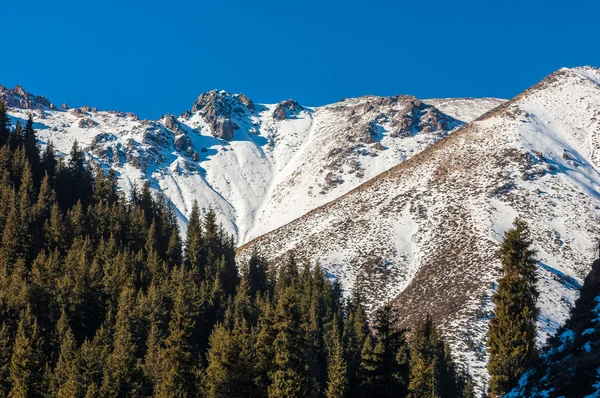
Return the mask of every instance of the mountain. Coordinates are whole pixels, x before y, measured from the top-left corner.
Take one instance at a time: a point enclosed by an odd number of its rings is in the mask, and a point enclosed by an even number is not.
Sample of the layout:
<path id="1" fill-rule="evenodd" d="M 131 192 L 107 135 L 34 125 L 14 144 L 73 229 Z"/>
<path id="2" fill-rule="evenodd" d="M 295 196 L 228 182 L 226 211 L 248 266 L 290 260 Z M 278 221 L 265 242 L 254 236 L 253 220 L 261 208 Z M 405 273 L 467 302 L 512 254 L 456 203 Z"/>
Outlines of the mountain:
<path id="1" fill-rule="evenodd" d="M 67 155 L 75 139 L 82 145 L 92 161 L 105 168 L 112 167 L 118 172 L 121 186 L 128 193 L 134 184 L 148 181 L 154 190 L 163 192 L 176 207 L 184 230 L 194 199 L 205 209 L 214 208 L 225 229 L 241 243 L 285 224 L 313 209 L 334 199 L 430 146 L 476 116 L 502 103 L 499 99 L 434 100 L 447 114 L 434 105 L 411 96 L 379 97 L 370 96 L 343 100 L 337 103 L 315 108 L 302 106 L 292 99 L 269 105 L 256 104 L 244 95 L 215 90 L 200 95 L 191 108 L 178 116 L 166 115 L 157 120 L 140 120 L 135 114 L 118 111 L 103 111 L 87 106 L 71 109 L 65 104 L 57 108 L 46 98 L 28 93 L 20 86 L 10 89 L 0 86 L 0 96 L 9 106 L 9 116 L 22 122 L 32 113 L 41 144 L 51 141 L 59 151 Z"/>
<path id="2" fill-rule="evenodd" d="M 556 397 L 565 396 L 596 397 L 600 396 L 600 338 L 600 260 L 596 260 L 593 264 L 592 270 L 586 278 L 581 291 L 581 295 L 577 301 L 566 324 L 550 339 L 535 366 L 525 372 L 518 385 L 507 397 Z"/>
<path id="3" fill-rule="evenodd" d="M 538 324 L 540 345 L 566 320 L 579 291 L 581 279 L 595 255 L 599 235 L 600 197 L 600 70 L 589 67 L 559 70 L 511 100 L 488 112 L 416 155 L 333 201 L 241 247 L 237 255 L 244 259 L 255 247 L 274 263 L 281 262 L 292 250 L 298 258 L 319 262 L 342 281 L 347 291 L 359 283 L 373 307 L 385 301 L 395 300 L 405 325 L 414 324 L 416 318 L 429 311 L 439 323 L 461 362 L 468 364 L 480 387 L 487 379 L 485 340 L 488 322 L 493 310 L 491 296 L 500 273 L 500 263 L 496 254 L 504 233 L 518 215 L 530 225 L 539 263 L 540 316 Z"/>

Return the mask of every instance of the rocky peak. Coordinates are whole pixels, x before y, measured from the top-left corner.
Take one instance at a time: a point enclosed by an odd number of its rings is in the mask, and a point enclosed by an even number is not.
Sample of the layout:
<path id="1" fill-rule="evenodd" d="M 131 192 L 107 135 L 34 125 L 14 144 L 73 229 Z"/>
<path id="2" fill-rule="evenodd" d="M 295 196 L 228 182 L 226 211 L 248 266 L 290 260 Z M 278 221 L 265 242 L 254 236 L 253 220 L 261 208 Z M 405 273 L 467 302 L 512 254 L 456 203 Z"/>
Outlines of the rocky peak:
<path id="1" fill-rule="evenodd" d="M 168 114 L 163 117 L 163 125 L 172 131 L 181 132 L 182 130 L 181 126 L 179 122 L 175 117 L 175 116 L 171 114 Z"/>
<path id="2" fill-rule="evenodd" d="M 278 103 L 273 112 L 273 119 L 280 121 L 288 119 L 291 116 L 303 109 L 304 109 L 297 101 L 290 99 Z"/>
<path id="3" fill-rule="evenodd" d="M 0 99 L 2 100 L 10 107 L 33 110 L 42 109 L 50 109 L 55 110 L 56 108 L 48 99 L 43 96 L 37 96 L 27 92 L 19 85 L 17 85 L 11 89 L 0 85 Z"/>
<path id="4" fill-rule="evenodd" d="M 212 90 L 201 94 L 195 102 L 192 108 L 192 112 L 199 114 L 210 127 L 214 136 L 222 139 L 229 140 L 233 138 L 235 130 L 239 130 L 239 126 L 234 122 L 234 118 L 239 118 L 247 114 L 254 113 L 255 109 L 254 103 L 246 96 L 242 94 L 233 94 L 223 91 Z"/>

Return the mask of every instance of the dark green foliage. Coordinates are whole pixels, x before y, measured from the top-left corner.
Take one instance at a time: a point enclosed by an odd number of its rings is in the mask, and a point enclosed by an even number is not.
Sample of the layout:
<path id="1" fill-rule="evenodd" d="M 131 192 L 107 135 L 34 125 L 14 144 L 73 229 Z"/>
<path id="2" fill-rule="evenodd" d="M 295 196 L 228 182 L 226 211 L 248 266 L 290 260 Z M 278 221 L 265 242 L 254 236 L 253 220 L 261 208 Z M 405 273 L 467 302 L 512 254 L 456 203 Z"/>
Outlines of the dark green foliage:
<path id="1" fill-rule="evenodd" d="M 347 390 L 347 367 L 344 350 L 343 343 L 340 335 L 337 317 L 334 317 L 333 322 L 332 338 L 332 343 L 329 354 L 328 363 L 328 379 L 325 394 L 327 398 L 342 398 L 346 396 Z"/>
<path id="2" fill-rule="evenodd" d="M 449 347 L 444 341 L 431 316 L 427 314 L 424 319 L 418 322 L 414 331 L 411 352 L 411 370 L 409 390 L 409 396 L 416 398 L 425 396 L 446 397 L 452 397 L 461 396 L 461 384 L 460 377 L 457 373 L 449 351 Z"/>
<path id="3" fill-rule="evenodd" d="M 361 357 L 361 388 L 363 396 L 371 394 L 383 397 L 391 397 L 397 394 L 404 396 L 408 388 L 409 365 L 408 360 L 409 351 L 405 336 L 405 330 L 397 328 L 398 320 L 392 305 L 387 304 L 377 310 L 375 315 L 374 326 L 376 334 L 372 340 L 370 336 L 365 342 Z"/>
<path id="4" fill-rule="evenodd" d="M 489 386 L 493 396 L 501 396 L 514 387 L 527 366 L 536 356 L 535 338 L 537 314 L 536 303 L 538 294 L 536 288 L 536 263 L 534 251 L 530 249 L 529 231 L 525 223 L 517 218 L 512 229 L 506 232 L 500 252 L 503 276 L 499 281 L 497 290 L 493 297 L 495 305 L 495 316 L 490 322 L 487 345 L 490 358 L 487 365 L 490 376 Z"/>
<path id="5" fill-rule="evenodd" d="M 0 100 L 0 148 L 9 142 L 9 121 L 6 110 L 6 106 L 4 102 Z"/>

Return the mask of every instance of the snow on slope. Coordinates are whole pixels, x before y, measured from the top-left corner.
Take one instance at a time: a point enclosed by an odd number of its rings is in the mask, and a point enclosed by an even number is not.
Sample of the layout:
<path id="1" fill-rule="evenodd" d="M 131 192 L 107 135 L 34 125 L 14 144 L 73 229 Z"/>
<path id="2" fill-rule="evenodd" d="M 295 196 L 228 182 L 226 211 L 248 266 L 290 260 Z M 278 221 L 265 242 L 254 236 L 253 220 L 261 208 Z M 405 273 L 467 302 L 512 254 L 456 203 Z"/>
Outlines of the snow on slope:
<path id="1" fill-rule="evenodd" d="M 505 102 L 505 99 L 491 98 L 437 98 L 435 99 L 426 99 L 424 102 L 437 108 L 444 113 L 464 122 L 468 123 L 476 119 L 491 109 L 495 108 Z"/>
<path id="2" fill-rule="evenodd" d="M 591 264 L 600 230 L 600 164 L 597 155 L 600 132 L 600 72 L 592 67 L 561 70 L 424 151 L 345 195 L 268 234 L 264 235 L 242 247 L 238 253 L 242 258 L 255 246 L 274 262 L 282 261 L 292 249 L 298 257 L 320 262 L 350 289 L 359 280 L 374 306 L 391 299 L 395 300 L 407 325 L 414 324 L 416 318 L 429 311 L 440 322 L 459 359 L 467 363 L 481 384 L 486 378 L 485 336 L 492 307 L 490 298 L 501 268 L 496 253 L 503 235 L 518 214 L 530 225 L 539 260 L 540 315 L 538 336 L 541 343 L 564 322 L 577 295 L 583 264 Z"/>
<path id="3" fill-rule="evenodd" d="M 244 95 L 213 91 L 201 95 L 190 110 L 177 117 L 166 115 L 157 121 L 139 120 L 136 115 L 117 111 L 100 111 L 90 107 L 58 109 L 46 99 L 29 94 L 20 87 L 10 90 L 0 86 L 0 95 L 10 106 L 10 117 L 23 121 L 32 113 L 42 143 L 50 141 L 63 153 L 67 154 L 76 139 L 96 163 L 118 170 L 121 185 L 127 192 L 137 183 L 148 179 L 153 189 L 164 192 L 179 211 L 181 224 L 185 230 L 186 219 L 194 200 L 198 200 L 205 211 L 212 206 L 226 229 L 241 243 L 280 226 L 345 193 L 378 174 L 422 151 L 464 123 L 410 96 L 356 98 L 317 108 L 304 107 L 292 100 L 270 105 L 255 104 Z M 496 104 L 483 101 L 476 112 L 484 112 Z M 478 100 L 471 100 L 463 107 L 472 107 Z"/>

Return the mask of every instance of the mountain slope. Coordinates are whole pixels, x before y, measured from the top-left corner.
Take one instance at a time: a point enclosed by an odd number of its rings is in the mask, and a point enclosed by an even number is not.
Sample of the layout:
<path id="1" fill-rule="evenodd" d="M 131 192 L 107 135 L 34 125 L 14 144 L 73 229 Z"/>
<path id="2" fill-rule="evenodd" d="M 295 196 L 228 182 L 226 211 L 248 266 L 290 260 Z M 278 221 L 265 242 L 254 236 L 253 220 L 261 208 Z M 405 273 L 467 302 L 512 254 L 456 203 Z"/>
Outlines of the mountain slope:
<path id="1" fill-rule="evenodd" d="M 500 267 L 496 252 L 503 235 L 517 215 L 530 224 L 539 259 L 540 310 L 539 337 L 541 343 L 567 318 L 569 309 L 578 294 L 580 265 L 591 263 L 600 231 L 597 220 L 600 213 L 600 178 L 597 152 L 600 133 L 600 72 L 592 67 L 559 70 L 535 86 L 462 128 L 433 146 L 339 198 L 274 231 L 248 243 L 238 251 L 242 258 L 256 246 L 273 262 L 282 261 L 292 250 L 301 258 L 320 262 L 350 289 L 358 279 L 374 306 L 386 300 L 395 299 L 407 326 L 427 310 L 439 321 L 461 361 L 467 362 L 481 384 L 486 377 L 484 341 L 491 307 L 490 299 Z"/>
<path id="2" fill-rule="evenodd" d="M 411 96 L 356 98 L 317 108 L 305 107 L 292 100 L 270 105 L 255 104 L 245 95 L 214 91 L 201 94 L 190 109 L 180 116 L 166 115 L 157 121 L 141 120 L 134 114 L 117 111 L 100 111 L 92 107 L 70 108 L 65 104 L 58 108 L 45 98 L 26 93 L 20 86 L 9 89 L 0 86 L 0 96 L 10 107 L 9 113 L 13 119 L 23 121 L 32 113 L 42 143 L 52 142 L 60 152 L 68 153 L 74 141 L 79 140 L 93 161 L 104 167 L 112 167 L 118 171 L 121 185 L 127 193 L 135 183 L 147 180 L 155 190 L 164 192 L 179 211 L 182 228 L 187 224 L 186 217 L 195 199 L 206 209 L 213 207 L 226 230 L 234 235 L 239 243 L 278 227 L 335 198 L 428 147 L 465 123 Z M 484 99 L 475 109 L 480 113 L 500 103 Z M 454 111 L 473 106 L 479 100 L 468 100 L 468 104 L 459 102 L 452 107 Z"/>

